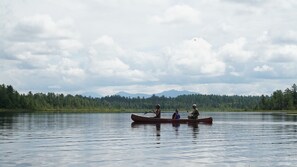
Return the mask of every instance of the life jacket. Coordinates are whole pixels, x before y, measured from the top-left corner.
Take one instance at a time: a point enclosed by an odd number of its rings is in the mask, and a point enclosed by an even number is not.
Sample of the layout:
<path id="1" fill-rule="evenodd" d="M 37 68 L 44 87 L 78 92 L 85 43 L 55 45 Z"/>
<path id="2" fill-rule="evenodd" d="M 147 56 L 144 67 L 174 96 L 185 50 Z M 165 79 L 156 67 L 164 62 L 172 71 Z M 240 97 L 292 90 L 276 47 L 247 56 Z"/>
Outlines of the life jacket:
<path id="1" fill-rule="evenodd" d="M 155 118 L 161 118 L 161 110 L 159 109 L 156 110 L 160 112 L 156 112 L 156 114 Z"/>
<path id="2" fill-rule="evenodd" d="M 172 119 L 180 119 L 180 115 L 178 113 L 174 112 L 173 116 L 172 114 Z"/>
<path id="3" fill-rule="evenodd" d="M 176 115 L 176 112 L 174 112 L 172 116 L 172 119 L 175 119 Z"/>

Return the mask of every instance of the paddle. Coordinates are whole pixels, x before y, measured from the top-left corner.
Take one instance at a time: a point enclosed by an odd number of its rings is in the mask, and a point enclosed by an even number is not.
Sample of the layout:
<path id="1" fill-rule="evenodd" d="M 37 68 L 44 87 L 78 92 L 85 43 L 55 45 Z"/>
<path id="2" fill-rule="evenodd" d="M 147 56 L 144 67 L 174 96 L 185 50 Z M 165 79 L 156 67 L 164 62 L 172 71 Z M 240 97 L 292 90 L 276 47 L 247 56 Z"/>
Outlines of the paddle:
<path id="1" fill-rule="evenodd" d="M 152 113 L 154 111 L 147 111 L 149 112 L 144 112 L 144 115 L 148 113 Z"/>

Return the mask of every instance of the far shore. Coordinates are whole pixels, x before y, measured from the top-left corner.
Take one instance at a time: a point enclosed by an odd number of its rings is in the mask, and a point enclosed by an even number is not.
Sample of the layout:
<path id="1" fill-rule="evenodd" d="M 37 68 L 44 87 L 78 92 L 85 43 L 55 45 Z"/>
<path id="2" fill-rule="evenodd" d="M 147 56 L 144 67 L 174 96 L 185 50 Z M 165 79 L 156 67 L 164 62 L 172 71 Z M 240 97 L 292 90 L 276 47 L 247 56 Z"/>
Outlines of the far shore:
<path id="1" fill-rule="evenodd" d="M 141 109 L 56 109 L 38 110 L 18 109 L 0 109 L 0 112 L 22 113 L 41 113 L 45 112 L 60 113 L 143 113 L 147 112 L 147 113 L 151 112 L 151 110 Z M 297 110 L 245 110 L 225 109 L 201 109 L 200 112 L 262 112 L 277 113 L 281 113 L 289 115 L 297 115 Z M 176 109 L 165 109 L 161 111 L 164 112 L 172 112 Z M 187 112 L 187 110 L 182 109 L 178 111 L 181 112 Z"/>

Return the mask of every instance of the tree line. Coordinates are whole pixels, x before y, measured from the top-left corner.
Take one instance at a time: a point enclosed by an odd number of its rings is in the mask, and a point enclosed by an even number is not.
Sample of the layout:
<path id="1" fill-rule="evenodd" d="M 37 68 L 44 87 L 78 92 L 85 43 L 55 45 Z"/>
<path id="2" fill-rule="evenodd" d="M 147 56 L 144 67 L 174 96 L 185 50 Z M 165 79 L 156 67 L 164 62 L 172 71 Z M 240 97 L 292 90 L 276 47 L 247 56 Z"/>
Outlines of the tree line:
<path id="1" fill-rule="evenodd" d="M 78 110 L 101 111 L 124 111 L 149 110 L 153 109 L 156 104 L 160 104 L 163 110 L 172 110 L 176 109 L 185 110 L 190 110 L 193 103 L 196 103 L 200 109 L 205 110 L 267 110 L 293 110 L 297 108 L 297 100 L 296 85 L 294 84 L 291 89 L 287 89 L 283 92 L 279 90 L 275 91 L 271 96 L 241 96 L 235 95 L 231 96 L 223 95 L 204 95 L 200 94 L 182 95 L 174 98 L 161 96 L 161 97 L 154 95 L 148 98 L 140 97 L 134 98 L 118 96 L 118 95 L 107 96 L 98 98 L 82 96 L 83 95 L 74 95 L 66 94 L 68 95 L 53 93 L 37 93 L 33 94 L 31 91 L 26 94 L 20 94 L 10 85 L 1 84 L 0 87 L 0 109 L 7 109 L 12 110 L 21 109 L 33 111 L 54 110 Z"/>
<path id="2" fill-rule="evenodd" d="M 288 88 L 283 91 L 281 90 L 275 90 L 271 96 L 266 96 L 262 95 L 259 104 L 259 109 L 266 110 L 297 110 L 297 88 L 296 84 L 293 84 L 291 88 L 292 89 Z"/>

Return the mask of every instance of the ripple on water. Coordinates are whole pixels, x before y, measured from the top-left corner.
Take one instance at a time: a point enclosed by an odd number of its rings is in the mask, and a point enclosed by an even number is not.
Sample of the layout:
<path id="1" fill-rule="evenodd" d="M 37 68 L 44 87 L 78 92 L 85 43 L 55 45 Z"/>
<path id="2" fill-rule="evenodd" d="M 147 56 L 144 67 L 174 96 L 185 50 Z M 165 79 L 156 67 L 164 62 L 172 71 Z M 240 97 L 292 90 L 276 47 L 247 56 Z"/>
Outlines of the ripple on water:
<path id="1" fill-rule="evenodd" d="M 157 125 L 153 124 L 147 124 L 131 125 L 130 114 L 108 114 L 36 114 L 10 116 L 10 123 L 1 124 L 0 131 L 0 164 L 4 166 L 113 166 L 158 166 L 162 163 L 162 166 L 202 166 L 294 166 L 297 162 L 297 152 L 295 148 L 297 147 L 297 123 L 281 121 L 272 115 L 264 115 L 259 114 L 253 115 L 249 113 L 247 118 L 235 114 L 229 113 L 227 118 L 219 113 L 207 113 L 213 116 L 214 120 L 214 124 L 209 126 L 201 124 L 196 126 L 185 124 L 178 125 L 166 124 Z M 0 116 L 0 122 L 4 118 Z M 239 117 L 242 121 L 237 121 Z"/>

